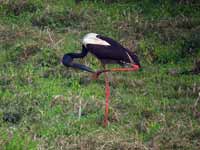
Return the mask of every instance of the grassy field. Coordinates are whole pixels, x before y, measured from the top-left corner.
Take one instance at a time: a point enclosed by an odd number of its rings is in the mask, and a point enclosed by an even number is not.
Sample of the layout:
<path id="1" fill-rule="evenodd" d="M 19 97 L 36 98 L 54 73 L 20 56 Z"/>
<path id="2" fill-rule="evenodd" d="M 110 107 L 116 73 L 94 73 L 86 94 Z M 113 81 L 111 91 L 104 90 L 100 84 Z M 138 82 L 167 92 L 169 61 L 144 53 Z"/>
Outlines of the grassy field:
<path id="1" fill-rule="evenodd" d="M 139 1 L 135 0 L 122 2 L 98 1 L 82 1 L 77 3 L 72 0 L 45 1 L 39 0 L 9 0 L 0 2 L 0 150 L 33 150 L 37 149 L 60 150 L 128 150 L 139 149 L 143 150 L 150 149 L 154 150 L 161 149 L 185 149 L 196 150 L 200 149 L 200 72 L 200 41 L 200 3 L 196 1 L 159 1 L 149 0 Z M 110 73 L 111 94 L 109 124 L 107 128 L 102 127 L 105 97 L 104 88 L 104 79 L 102 75 L 98 81 L 86 81 L 90 74 L 68 68 L 60 64 L 61 57 L 68 52 L 78 52 L 81 48 L 81 39 L 87 32 L 94 32 L 105 35 L 117 40 L 126 47 L 137 52 L 143 68 L 138 72 L 130 73 Z M 85 58 L 77 61 L 97 70 L 102 66 L 91 54 Z M 80 105 L 83 113 L 79 119 L 78 112 Z M 111 64 L 110 68 L 117 67 Z"/>

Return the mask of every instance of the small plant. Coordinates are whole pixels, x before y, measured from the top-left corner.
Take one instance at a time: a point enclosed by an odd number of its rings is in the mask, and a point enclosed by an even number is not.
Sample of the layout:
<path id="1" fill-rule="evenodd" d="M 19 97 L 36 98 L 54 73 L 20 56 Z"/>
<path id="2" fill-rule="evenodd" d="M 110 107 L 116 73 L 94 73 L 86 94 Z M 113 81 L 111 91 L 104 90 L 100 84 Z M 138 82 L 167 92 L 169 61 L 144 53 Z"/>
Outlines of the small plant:
<path id="1" fill-rule="evenodd" d="M 33 13 L 37 11 L 37 9 L 41 8 L 41 2 L 40 0 L 34 1 L 17 0 L 16 0 L 9 0 L 5 2 L 2 2 L 4 7 L 5 7 L 7 14 L 11 13 L 12 15 L 12 12 L 15 16 L 19 16 L 22 13 L 26 12 Z"/>
<path id="2" fill-rule="evenodd" d="M 8 134 L 6 134 L 0 135 L 4 142 L 4 145 L 1 145 L 1 149 L 4 150 L 14 150 L 12 149 L 19 150 L 28 150 L 26 149 L 32 150 L 36 150 L 37 148 L 37 142 L 33 141 L 30 136 L 29 136 L 25 134 L 21 134 L 15 131 L 12 134 L 12 132 Z"/>

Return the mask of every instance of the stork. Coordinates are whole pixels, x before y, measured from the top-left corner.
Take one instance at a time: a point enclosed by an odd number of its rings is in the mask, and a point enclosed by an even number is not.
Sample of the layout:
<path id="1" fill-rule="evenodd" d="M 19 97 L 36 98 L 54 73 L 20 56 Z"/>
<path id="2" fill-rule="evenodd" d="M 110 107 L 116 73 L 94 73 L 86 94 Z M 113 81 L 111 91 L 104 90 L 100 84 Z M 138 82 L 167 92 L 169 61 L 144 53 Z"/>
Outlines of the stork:
<path id="1" fill-rule="evenodd" d="M 98 77 L 101 73 L 105 73 L 106 91 L 106 107 L 104 121 L 104 126 L 107 126 L 108 120 L 108 101 L 110 94 L 109 84 L 107 76 L 107 72 L 109 72 L 114 71 L 112 72 L 121 71 L 137 71 L 141 66 L 138 58 L 136 54 L 130 50 L 124 47 L 116 41 L 108 37 L 99 34 L 93 33 L 88 33 L 83 37 L 82 44 L 82 49 L 81 53 L 68 53 L 64 55 L 62 61 L 63 65 L 67 67 L 71 67 L 83 70 L 92 73 L 92 77 L 96 79 L 98 78 Z M 95 56 L 102 64 L 104 68 L 104 70 L 94 71 L 90 68 L 86 66 L 81 64 L 75 63 L 73 61 L 74 58 L 81 58 L 85 57 L 88 53 L 89 52 Z M 121 68 L 106 69 L 105 66 L 107 64 L 118 64 L 122 66 L 128 65 L 132 66 L 129 68 L 125 67 Z"/>

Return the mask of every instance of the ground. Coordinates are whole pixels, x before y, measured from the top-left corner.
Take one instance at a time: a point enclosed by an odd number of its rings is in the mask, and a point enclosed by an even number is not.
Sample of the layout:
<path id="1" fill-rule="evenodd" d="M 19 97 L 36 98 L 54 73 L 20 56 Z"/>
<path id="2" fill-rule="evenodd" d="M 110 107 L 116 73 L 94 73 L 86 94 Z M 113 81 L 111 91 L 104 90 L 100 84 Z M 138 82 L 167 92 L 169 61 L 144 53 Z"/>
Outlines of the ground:
<path id="1" fill-rule="evenodd" d="M 34 0 L 27 1 L 21 0 L 7 1 L 0 2 L 0 96 L 0 143 L 2 150 L 43 149 L 91 150 L 98 149 L 113 150 L 118 149 L 123 150 L 142 149 L 200 149 L 200 80 L 199 73 L 200 43 L 200 3 L 193 1 L 145 1 L 127 0 L 123 2 L 115 1 L 76 1 L 70 0 L 50 1 Z M 111 88 L 109 126 L 105 128 L 102 125 L 105 99 L 104 86 L 104 76 L 102 75 L 99 80 L 93 81 L 88 80 L 91 74 L 65 67 L 59 62 L 66 52 L 77 52 L 81 50 L 81 39 L 87 32 L 94 32 L 111 37 L 126 47 L 136 52 L 141 60 L 142 68 L 139 72 L 109 73 Z M 77 61 L 97 70 L 102 66 L 91 54 L 85 58 Z M 81 105 L 82 115 L 77 115 Z M 110 69 L 118 65 L 109 65 Z"/>

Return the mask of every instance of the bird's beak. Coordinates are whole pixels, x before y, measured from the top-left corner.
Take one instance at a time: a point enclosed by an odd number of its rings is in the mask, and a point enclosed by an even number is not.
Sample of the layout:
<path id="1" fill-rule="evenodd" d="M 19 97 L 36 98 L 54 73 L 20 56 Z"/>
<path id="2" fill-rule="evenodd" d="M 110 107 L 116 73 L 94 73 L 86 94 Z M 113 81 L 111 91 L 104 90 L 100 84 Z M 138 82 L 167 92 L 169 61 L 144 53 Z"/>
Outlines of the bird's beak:
<path id="1" fill-rule="evenodd" d="M 94 71 L 90 68 L 84 65 L 75 63 L 72 63 L 70 66 L 70 67 L 77 68 L 81 70 L 82 70 L 93 73 L 96 71 Z"/>
<path id="2" fill-rule="evenodd" d="M 66 67 L 70 67 L 75 68 L 89 72 L 94 73 L 94 71 L 90 68 L 86 66 L 81 64 L 73 63 L 73 58 L 69 55 L 67 54 L 66 53 L 62 59 L 62 64 L 66 66 Z"/>

